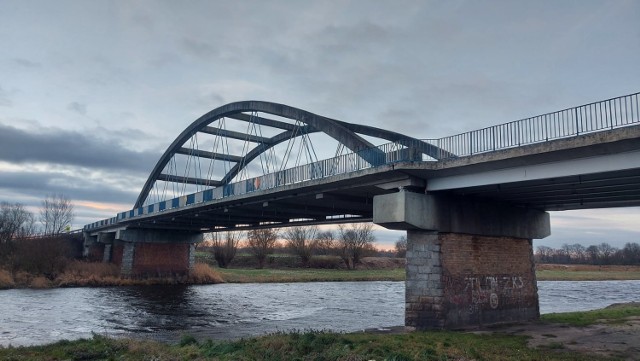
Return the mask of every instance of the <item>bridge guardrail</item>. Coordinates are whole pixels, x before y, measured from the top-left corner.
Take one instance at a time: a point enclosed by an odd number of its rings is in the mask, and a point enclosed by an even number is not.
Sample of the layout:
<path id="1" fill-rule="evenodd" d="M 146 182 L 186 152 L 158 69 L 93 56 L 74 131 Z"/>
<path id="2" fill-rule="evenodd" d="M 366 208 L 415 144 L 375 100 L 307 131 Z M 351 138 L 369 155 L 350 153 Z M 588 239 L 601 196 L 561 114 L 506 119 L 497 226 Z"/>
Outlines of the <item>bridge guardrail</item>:
<path id="1" fill-rule="evenodd" d="M 115 224 L 122 220 L 181 207 L 192 204 L 206 202 L 224 198 L 308 181 L 398 162 L 415 161 L 435 161 L 512 148 L 627 126 L 640 123 L 640 93 L 632 94 L 515 121 L 438 139 L 426 139 L 422 141 L 435 146 L 439 151 L 438 159 L 428 157 L 420 152 L 419 142 L 387 143 L 373 148 L 351 153 L 229 184 L 119 213 L 117 216 L 87 225 L 85 229 L 89 230 Z"/>
<path id="2" fill-rule="evenodd" d="M 543 142 L 627 126 L 640 123 L 639 98 L 640 92 L 628 95 L 609 99 L 515 121 L 438 139 L 425 140 L 439 148 L 460 157 Z M 442 154 L 441 160 L 446 158 L 446 153 Z"/>

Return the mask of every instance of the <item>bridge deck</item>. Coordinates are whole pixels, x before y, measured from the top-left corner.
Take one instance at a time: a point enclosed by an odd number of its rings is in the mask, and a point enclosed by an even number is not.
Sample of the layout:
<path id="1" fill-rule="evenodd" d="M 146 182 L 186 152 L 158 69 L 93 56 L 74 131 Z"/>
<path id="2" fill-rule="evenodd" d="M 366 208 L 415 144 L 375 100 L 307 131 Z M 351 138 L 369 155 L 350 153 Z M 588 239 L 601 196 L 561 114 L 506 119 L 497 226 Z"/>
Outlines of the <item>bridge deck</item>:
<path id="1" fill-rule="evenodd" d="M 373 196 L 397 191 L 398 187 L 410 187 L 417 191 L 444 192 L 495 199 L 543 210 L 554 210 L 630 206 L 640 206 L 640 125 L 589 134 L 516 148 L 440 161 L 403 161 L 399 159 L 387 164 L 346 173 L 261 189 L 257 188 L 245 193 L 200 200 L 194 195 L 183 197 L 181 204 L 174 208 L 140 209 L 122 213 L 122 217 L 87 228 L 92 232 L 115 227 L 134 227 L 195 230 L 234 229 L 269 227 L 293 224 L 323 224 L 371 220 Z"/>

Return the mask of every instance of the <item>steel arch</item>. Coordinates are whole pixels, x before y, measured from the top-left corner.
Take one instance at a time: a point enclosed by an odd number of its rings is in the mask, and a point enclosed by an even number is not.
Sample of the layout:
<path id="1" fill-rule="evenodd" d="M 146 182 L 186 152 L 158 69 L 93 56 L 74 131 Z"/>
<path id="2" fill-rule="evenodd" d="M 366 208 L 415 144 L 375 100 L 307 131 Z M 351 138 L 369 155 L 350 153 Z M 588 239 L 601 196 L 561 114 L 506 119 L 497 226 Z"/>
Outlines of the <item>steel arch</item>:
<path id="1" fill-rule="evenodd" d="M 319 132 L 323 132 L 336 140 L 352 151 L 357 152 L 364 149 L 372 149 L 372 153 L 366 152 L 361 156 L 371 164 L 382 151 L 357 134 L 370 136 L 402 144 L 417 144 L 420 152 L 438 160 L 443 154 L 443 150 L 433 145 L 402 134 L 374 127 L 349 123 L 325 117 L 300 109 L 282 104 L 262 101 L 240 101 L 221 106 L 203 115 L 187 127 L 170 145 L 157 163 L 149 176 L 136 201 L 134 208 L 142 207 L 156 181 L 161 180 L 161 175 L 167 164 L 175 154 L 180 154 L 182 146 L 195 134 L 205 130 L 208 125 L 221 118 L 228 117 L 246 121 L 249 116 L 243 112 L 256 112 L 269 114 L 297 121 L 306 124 L 304 134 Z M 227 184 L 245 167 L 258 156 L 274 146 L 290 139 L 296 130 L 294 125 L 258 117 L 260 124 L 277 128 L 283 126 L 284 131 L 268 139 L 262 147 L 258 146 L 250 151 L 235 164 L 225 175 L 221 181 L 217 181 L 218 186 Z M 288 125 L 290 129 L 285 129 L 284 124 Z"/>

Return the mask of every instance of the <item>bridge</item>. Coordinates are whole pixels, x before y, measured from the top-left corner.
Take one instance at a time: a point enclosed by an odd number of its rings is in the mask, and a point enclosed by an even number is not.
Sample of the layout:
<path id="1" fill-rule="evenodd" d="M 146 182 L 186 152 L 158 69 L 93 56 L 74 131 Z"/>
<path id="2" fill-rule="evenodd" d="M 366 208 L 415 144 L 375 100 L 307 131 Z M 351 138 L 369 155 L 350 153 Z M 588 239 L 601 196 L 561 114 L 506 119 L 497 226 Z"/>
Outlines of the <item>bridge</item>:
<path id="1" fill-rule="evenodd" d="M 533 260 L 532 240 L 550 235 L 549 210 L 640 206 L 640 126 L 639 93 L 635 93 L 439 139 L 419 139 L 374 127 L 335 120 L 281 104 L 255 101 L 237 102 L 217 108 L 197 119 L 176 138 L 154 167 L 132 209 L 83 227 L 87 252 L 98 251 L 104 260 L 120 264 L 123 273 L 132 275 L 149 272 L 187 272 L 193 261 L 194 244 L 207 232 L 301 225 L 372 221 L 387 228 L 407 231 L 406 325 L 418 328 L 449 328 L 535 319 L 540 316 Z M 336 146 L 335 156 L 320 160 L 316 151 Z"/>

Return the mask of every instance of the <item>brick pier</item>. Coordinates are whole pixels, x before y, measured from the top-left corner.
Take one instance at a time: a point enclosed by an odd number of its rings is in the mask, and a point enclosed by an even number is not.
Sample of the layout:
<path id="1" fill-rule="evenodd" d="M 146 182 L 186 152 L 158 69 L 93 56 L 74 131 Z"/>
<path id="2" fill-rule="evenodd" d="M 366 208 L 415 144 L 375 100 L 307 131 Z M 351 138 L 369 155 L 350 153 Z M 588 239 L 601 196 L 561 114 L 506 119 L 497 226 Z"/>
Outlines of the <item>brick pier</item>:
<path id="1" fill-rule="evenodd" d="M 461 198 L 435 196 L 401 191 L 374 198 L 374 222 L 389 228 L 407 230 L 407 245 L 405 325 L 418 329 L 448 329 L 525 321 L 539 318 L 539 307 L 533 257 L 532 238 L 542 238 L 549 234 L 549 218 L 546 212 L 513 207 L 509 205 Z"/>

